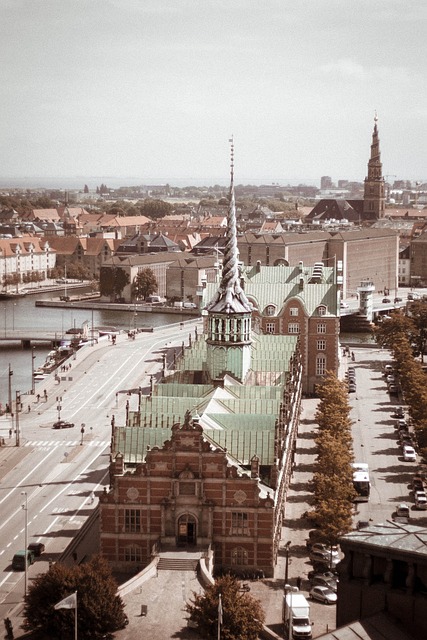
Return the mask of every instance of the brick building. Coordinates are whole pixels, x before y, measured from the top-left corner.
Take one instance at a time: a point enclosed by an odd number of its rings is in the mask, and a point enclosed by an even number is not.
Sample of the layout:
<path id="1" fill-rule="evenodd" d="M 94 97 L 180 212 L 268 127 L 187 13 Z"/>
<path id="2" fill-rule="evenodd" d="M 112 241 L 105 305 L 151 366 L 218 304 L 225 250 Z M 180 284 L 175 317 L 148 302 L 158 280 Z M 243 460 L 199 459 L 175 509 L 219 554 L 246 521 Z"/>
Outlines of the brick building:
<path id="1" fill-rule="evenodd" d="M 115 569 L 134 572 L 149 563 L 161 546 L 194 545 L 206 553 L 209 547 L 213 553 L 215 567 L 237 572 L 262 571 L 267 576 L 273 575 L 277 557 L 299 419 L 302 382 L 302 370 L 298 335 L 265 335 L 252 331 L 252 306 L 242 287 L 237 257 L 235 206 L 232 171 L 231 198 L 228 216 L 227 237 L 221 279 L 206 306 L 205 334 L 201 336 L 197 332 L 177 357 L 173 354 L 171 372 L 166 372 L 166 352 L 164 359 L 162 383 L 152 386 L 149 396 L 140 395 L 137 412 L 127 410 L 125 426 L 113 424 L 109 491 L 105 490 L 100 500 L 100 524 L 101 552 Z"/>

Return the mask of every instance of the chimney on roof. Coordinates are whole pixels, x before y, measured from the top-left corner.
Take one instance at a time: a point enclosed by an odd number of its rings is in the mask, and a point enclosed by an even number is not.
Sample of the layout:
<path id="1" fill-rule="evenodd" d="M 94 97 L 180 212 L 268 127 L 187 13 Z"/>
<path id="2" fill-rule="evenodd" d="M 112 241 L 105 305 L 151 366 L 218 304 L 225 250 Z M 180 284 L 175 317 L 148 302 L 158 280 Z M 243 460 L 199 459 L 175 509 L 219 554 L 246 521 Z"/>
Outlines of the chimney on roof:
<path id="1" fill-rule="evenodd" d="M 300 277 L 299 282 L 299 289 L 301 292 L 304 288 L 304 278 L 302 277 Z"/>
<path id="2" fill-rule="evenodd" d="M 302 272 L 303 272 L 303 270 L 304 266 L 303 261 L 299 261 L 299 271 Z"/>
<path id="3" fill-rule="evenodd" d="M 258 456 L 254 455 L 251 459 L 251 478 L 259 478 L 259 467 L 260 467 L 259 463 L 260 461 Z"/>
<path id="4" fill-rule="evenodd" d="M 256 273 L 260 273 L 261 261 L 259 260 L 257 260 L 256 265 Z"/>

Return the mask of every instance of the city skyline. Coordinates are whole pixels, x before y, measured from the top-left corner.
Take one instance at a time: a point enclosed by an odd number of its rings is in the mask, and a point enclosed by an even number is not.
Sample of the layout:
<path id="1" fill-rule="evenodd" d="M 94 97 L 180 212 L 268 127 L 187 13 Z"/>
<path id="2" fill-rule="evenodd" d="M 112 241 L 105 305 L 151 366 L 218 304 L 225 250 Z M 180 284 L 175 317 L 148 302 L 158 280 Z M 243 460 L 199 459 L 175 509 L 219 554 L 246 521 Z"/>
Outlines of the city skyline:
<path id="1" fill-rule="evenodd" d="M 0 0 L 2 10 L 1 41 L 3 101 L 0 105 L 0 175 L 4 184 L 9 180 L 63 178 L 87 180 L 91 177 L 111 176 L 119 181 L 134 177 L 135 184 L 168 183 L 179 186 L 225 184 L 227 180 L 228 139 L 233 133 L 236 146 L 236 184 L 291 183 L 319 184 L 321 175 L 361 182 L 366 177 L 375 110 L 377 114 L 384 176 L 393 179 L 426 181 L 427 115 L 426 102 L 427 92 L 423 67 L 427 52 L 424 36 L 427 8 L 420 0 L 386 0 L 351 3 L 334 0 L 303 1 L 272 0 L 267 4 L 252 0 L 217 1 L 175 0 L 75 0 L 58 3 L 52 0 Z"/>

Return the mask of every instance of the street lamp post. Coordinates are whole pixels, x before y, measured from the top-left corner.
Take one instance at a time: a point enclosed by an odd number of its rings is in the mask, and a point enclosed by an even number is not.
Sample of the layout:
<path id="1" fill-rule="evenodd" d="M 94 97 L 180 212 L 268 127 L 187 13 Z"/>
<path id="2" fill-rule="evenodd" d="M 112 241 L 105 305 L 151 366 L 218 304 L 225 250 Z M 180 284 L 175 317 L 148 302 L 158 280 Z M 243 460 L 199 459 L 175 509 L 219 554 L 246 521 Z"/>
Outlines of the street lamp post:
<path id="1" fill-rule="evenodd" d="M 34 351 L 35 353 L 35 348 L 36 347 L 32 346 L 32 358 L 31 363 L 32 367 L 31 369 L 32 381 L 31 394 L 34 395 L 35 391 L 35 373 L 34 375 L 35 367 L 35 359 L 36 357 Z"/>
<path id="2" fill-rule="evenodd" d="M 285 588 L 288 583 L 288 579 L 289 561 L 289 548 L 291 544 L 291 541 L 288 541 L 285 546 L 286 561 L 285 568 Z"/>
<path id="3" fill-rule="evenodd" d="M 60 396 L 56 398 L 57 404 L 58 417 L 58 421 L 60 421 L 60 415 L 62 407 L 61 404 L 62 400 L 62 396 L 61 398 Z"/>
<path id="4" fill-rule="evenodd" d="M 80 445 L 83 445 L 83 439 L 85 431 L 85 425 L 83 422 L 81 425 L 81 440 Z"/>
<path id="5" fill-rule="evenodd" d="M 21 505 L 25 513 L 25 525 L 24 529 L 25 545 L 25 569 L 24 590 L 24 601 L 27 596 L 28 572 L 28 559 L 27 555 L 28 539 L 28 497 L 27 492 L 23 491 L 21 495 L 25 496 L 25 503 Z"/>

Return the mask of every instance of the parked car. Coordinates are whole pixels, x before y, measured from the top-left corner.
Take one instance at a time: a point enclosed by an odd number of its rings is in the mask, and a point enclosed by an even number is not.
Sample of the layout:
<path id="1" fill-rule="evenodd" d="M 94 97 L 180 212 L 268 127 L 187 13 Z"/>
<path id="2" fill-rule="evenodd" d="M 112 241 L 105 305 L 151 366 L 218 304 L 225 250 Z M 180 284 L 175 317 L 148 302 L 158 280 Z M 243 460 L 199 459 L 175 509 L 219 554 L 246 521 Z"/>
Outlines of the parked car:
<path id="1" fill-rule="evenodd" d="M 339 558 L 333 555 L 331 556 L 330 552 L 326 551 L 314 551 L 314 550 L 310 552 L 309 557 L 312 564 L 317 563 L 321 563 L 330 567 L 334 567 L 339 563 Z"/>
<path id="2" fill-rule="evenodd" d="M 327 577 L 323 574 L 314 574 L 310 580 L 312 587 L 317 586 L 323 586 L 328 588 L 336 593 L 337 591 L 338 582 L 336 579 Z"/>
<path id="3" fill-rule="evenodd" d="M 393 416 L 400 419 L 404 419 L 405 415 L 403 407 L 400 406 L 396 408 L 393 415 L 395 415 Z"/>
<path id="4" fill-rule="evenodd" d="M 309 595 L 310 598 L 314 599 L 326 604 L 335 604 L 337 600 L 337 594 L 332 590 L 327 587 L 318 585 L 320 586 L 315 586 L 310 590 Z"/>
<path id="5" fill-rule="evenodd" d="M 384 366 L 384 375 L 388 374 L 393 372 L 393 366 L 391 364 L 387 364 L 385 365 Z"/>
<path id="6" fill-rule="evenodd" d="M 422 510 L 426 510 L 427 508 L 427 496 L 425 492 L 423 491 L 415 491 L 414 500 L 415 498 L 415 507 L 418 509 Z"/>
<path id="7" fill-rule="evenodd" d="M 382 303 L 384 304 L 391 303 L 391 300 L 389 298 L 385 297 L 382 299 Z"/>
<path id="8" fill-rule="evenodd" d="M 395 512 L 393 515 L 393 520 L 403 523 L 407 523 L 409 522 L 410 512 L 409 506 L 405 503 L 400 503 L 397 507 Z"/>
<path id="9" fill-rule="evenodd" d="M 412 446 L 408 446 L 408 445 L 403 447 L 403 455 L 404 461 L 408 461 L 415 462 L 416 460 L 416 454 L 415 450 Z"/>
<path id="10" fill-rule="evenodd" d="M 395 428 L 400 429 L 404 428 L 402 429 L 408 428 L 407 422 L 403 419 L 397 419 L 395 423 Z"/>
<path id="11" fill-rule="evenodd" d="M 347 304 L 345 301 L 340 301 L 340 307 L 341 309 L 345 309 L 349 308 L 348 302 Z"/>
<path id="12" fill-rule="evenodd" d="M 397 303 L 402 302 L 402 298 L 400 297 L 395 297 L 394 299 L 394 303 Z"/>
<path id="13" fill-rule="evenodd" d="M 388 385 L 388 391 L 390 395 L 398 395 L 398 388 L 396 384 L 392 383 Z"/>
<path id="14" fill-rule="evenodd" d="M 386 382 L 389 383 L 395 383 L 396 379 L 394 375 L 392 374 L 388 374 L 386 378 Z"/>
<path id="15" fill-rule="evenodd" d="M 369 521 L 365 520 L 359 520 L 356 526 L 357 530 L 361 530 L 365 528 L 369 527 Z"/>
<path id="16" fill-rule="evenodd" d="M 311 580 L 314 576 L 319 575 L 321 575 L 326 578 L 338 582 L 339 578 L 336 572 L 332 570 L 325 568 L 323 564 L 320 569 L 321 570 L 313 569 L 314 570 L 308 572 L 308 579 Z"/>
<path id="17" fill-rule="evenodd" d="M 324 543 L 319 542 L 315 542 L 317 543 L 312 544 L 311 549 L 313 551 L 320 551 L 328 554 L 328 556 L 339 557 L 339 553 L 337 548 L 336 546 L 332 546 L 332 548 L 328 545 Z"/>
<path id="18" fill-rule="evenodd" d="M 417 491 L 424 491 L 424 483 L 422 477 L 417 474 L 413 476 L 412 483 L 412 489 L 414 492 Z"/>
<path id="19" fill-rule="evenodd" d="M 348 391 L 349 393 L 353 393 L 356 392 L 356 384 L 351 382 L 348 385 Z"/>
<path id="20" fill-rule="evenodd" d="M 53 424 L 53 428 L 56 429 L 70 428 L 74 427 L 74 423 L 62 420 L 59 420 Z"/>

